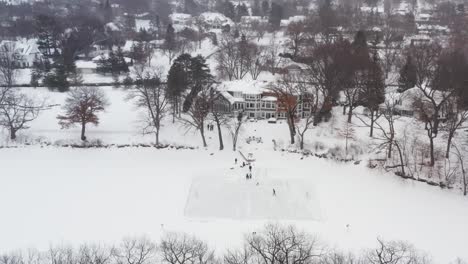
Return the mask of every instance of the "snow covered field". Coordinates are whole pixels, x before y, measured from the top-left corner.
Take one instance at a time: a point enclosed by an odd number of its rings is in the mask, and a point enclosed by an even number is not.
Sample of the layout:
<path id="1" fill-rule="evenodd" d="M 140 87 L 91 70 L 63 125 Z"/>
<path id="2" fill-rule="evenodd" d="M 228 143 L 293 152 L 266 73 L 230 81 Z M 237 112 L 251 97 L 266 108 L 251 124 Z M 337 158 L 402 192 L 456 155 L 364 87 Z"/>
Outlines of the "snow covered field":
<path id="1" fill-rule="evenodd" d="M 364 247 L 373 247 L 377 237 L 407 240 L 434 257 L 437 263 L 447 263 L 457 257 L 468 258 L 465 241 L 468 230 L 468 201 L 458 194 L 440 190 L 421 183 L 409 182 L 367 168 L 363 165 L 343 164 L 316 158 L 305 158 L 301 160 L 299 155 L 261 150 L 254 153 L 257 160 L 251 183 L 245 180 L 246 167 L 232 169 L 236 155 L 233 151 L 215 152 L 200 150 L 158 150 L 149 148 L 103 149 L 83 149 L 26 147 L 14 149 L 1 149 L 0 154 L 2 172 L 0 179 L 0 206 L 4 215 L 0 219 L 0 247 L 4 250 L 33 247 L 45 249 L 51 244 L 69 243 L 76 244 L 86 241 L 100 241 L 114 243 L 126 235 L 150 234 L 156 240 L 163 231 L 185 231 L 198 235 L 219 251 L 229 247 L 239 245 L 245 232 L 250 232 L 268 222 L 293 223 L 320 236 L 328 245 L 358 252 Z M 257 180 L 268 186 L 278 186 L 276 198 L 267 190 L 252 190 L 252 183 Z M 247 211 L 243 206 L 255 200 L 254 206 L 267 205 L 268 211 L 252 213 L 241 218 Z M 306 190 L 311 190 L 312 202 L 297 199 Z M 191 200 L 190 185 L 197 189 L 199 200 Z M 306 219 L 318 210 L 322 213 L 320 219 Z M 268 177 L 259 173 L 259 180 L 255 172 L 268 168 Z M 278 212 L 288 206 L 293 207 L 283 215 Z M 298 220 L 291 219 L 295 209 L 304 211 L 297 211 Z M 242 195 L 247 189 L 250 197 Z M 289 198 L 282 196 L 296 193 Z M 214 193 L 205 193 L 218 188 Z"/>
<path id="2" fill-rule="evenodd" d="M 38 144 L 8 149 L 0 149 L 0 206 L 2 213 L 0 220 L 0 250 L 34 247 L 46 250 L 50 244 L 70 243 L 74 245 L 87 241 L 115 243 L 125 236 L 147 234 L 157 240 L 164 231 L 184 231 L 198 235 L 221 253 L 225 248 L 239 245 L 245 233 L 251 232 L 270 222 L 291 223 L 320 236 L 329 246 L 357 252 L 375 246 L 377 236 L 389 240 L 406 240 L 433 256 L 437 263 L 448 263 L 458 257 L 468 259 L 466 236 L 468 232 L 468 200 L 459 193 L 396 177 L 389 173 L 367 169 L 365 160 L 358 165 L 341 163 L 312 157 L 301 159 L 301 155 L 273 150 L 273 139 L 279 148 L 287 146 L 288 136 L 286 123 L 270 124 L 264 121 L 246 123 L 239 140 L 239 147 L 245 153 L 254 153 L 255 161 L 252 181 L 244 179 L 248 169 L 234 165 L 235 158 L 242 162 L 240 155 L 232 150 L 228 132 L 224 131 L 225 151 L 217 151 L 217 131 L 207 131 L 208 148 L 200 148 L 201 140 L 197 131 L 188 131 L 178 123 L 174 124 L 168 118 L 163 127 L 161 138 L 164 143 L 188 145 L 198 147 L 194 150 L 138 148 L 77 149 L 42 146 Z M 141 113 L 126 97 L 127 93 L 123 88 L 104 87 L 111 104 L 101 118 L 99 127 L 88 126 L 88 140 L 112 144 L 146 143 L 155 141 L 151 135 L 142 136 L 139 128 Z M 20 133 L 19 141 L 27 142 L 44 141 L 54 143 L 79 142 L 79 128 L 60 130 L 56 117 L 62 109 L 58 106 L 45 112 L 31 124 L 31 129 Z M 335 120 L 311 131 L 305 143 L 311 150 L 317 141 L 332 146 L 345 144 L 331 124 L 341 124 L 338 108 Z M 50 104 L 62 104 L 66 94 L 48 92 L 45 88 L 29 89 L 27 93 L 33 93 L 38 97 L 47 97 Z M 365 148 L 367 143 L 362 142 L 368 130 L 364 128 L 357 131 L 361 139 L 355 142 Z M 251 136 L 262 137 L 263 143 L 246 143 L 246 138 Z M 14 145 L 3 130 L 2 145 Z M 273 187 L 278 195 L 271 195 Z"/>

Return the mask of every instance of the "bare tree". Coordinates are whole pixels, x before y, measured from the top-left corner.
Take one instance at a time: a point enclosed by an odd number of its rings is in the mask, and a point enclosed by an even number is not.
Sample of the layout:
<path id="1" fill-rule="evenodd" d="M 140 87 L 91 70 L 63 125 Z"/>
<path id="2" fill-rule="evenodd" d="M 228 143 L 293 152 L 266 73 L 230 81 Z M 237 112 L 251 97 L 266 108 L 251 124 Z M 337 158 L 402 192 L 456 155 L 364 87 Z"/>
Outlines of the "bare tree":
<path id="1" fill-rule="evenodd" d="M 468 181 L 467 177 L 464 163 L 465 157 L 463 154 L 463 149 L 462 149 L 459 147 L 453 142 L 452 143 L 453 149 L 454 149 L 453 153 L 456 157 L 459 163 L 461 169 L 462 175 L 462 179 L 463 193 L 465 197 L 467 194 L 468 185 Z"/>
<path id="2" fill-rule="evenodd" d="M 244 74 L 239 72 L 239 67 L 241 58 L 239 52 L 237 42 L 231 35 L 224 35 L 219 42 L 219 50 L 216 55 L 216 59 L 218 64 L 217 69 L 223 77 L 227 77 L 229 80 L 238 79 L 240 74 Z"/>
<path id="3" fill-rule="evenodd" d="M 109 104 L 104 92 L 98 88 L 94 87 L 77 87 L 70 91 L 63 107 L 65 114 L 56 116 L 60 125 L 64 128 L 69 128 L 77 124 L 81 124 L 81 140 L 85 141 L 86 139 L 85 133 L 87 124 L 90 123 L 97 126 L 99 123 L 98 113 L 104 111 Z"/>
<path id="4" fill-rule="evenodd" d="M 398 60 L 401 53 L 402 41 L 399 40 L 399 33 L 395 28 L 388 26 L 383 27 L 382 31 L 382 35 L 383 47 L 381 50 L 382 59 L 381 61 L 382 67 L 384 74 L 386 80 L 392 71 Z"/>
<path id="5" fill-rule="evenodd" d="M 33 99 L 25 94 L 26 93 L 21 93 L 15 89 L 11 89 L 5 96 L 4 103 L 0 104 L 0 126 L 4 127 L 9 130 L 11 140 L 16 140 L 17 132 L 21 130 L 25 130 L 31 128 L 27 125 L 36 119 L 39 115 L 41 111 L 46 109 L 45 102 L 37 102 Z"/>
<path id="6" fill-rule="evenodd" d="M 307 73 L 308 82 L 313 85 L 317 86 L 320 92 L 321 101 L 319 110 L 315 112 L 315 124 L 319 123 L 323 117 L 330 114 L 332 108 L 333 102 L 337 99 L 339 91 L 347 84 L 349 84 L 349 73 L 345 66 L 350 62 L 341 63 L 344 58 L 350 58 L 347 56 L 341 56 L 342 52 L 347 52 L 350 48 L 350 43 L 347 41 L 338 41 L 334 43 L 326 43 L 311 47 L 308 51 L 309 60 L 306 62 L 308 66 Z"/>
<path id="7" fill-rule="evenodd" d="M 253 253 L 251 249 L 246 245 L 241 249 L 237 250 L 228 250 L 224 255 L 223 259 L 226 264 L 247 264 L 254 263 Z"/>
<path id="8" fill-rule="evenodd" d="M 205 136 L 205 125 L 211 110 L 211 106 L 213 98 L 212 99 L 212 94 L 209 89 L 204 89 L 194 98 L 191 106 L 186 113 L 186 116 L 182 116 L 181 120 L 188 129 L 193 128 L 199 131 L 201 136 L 204 147 L 207 147 L 207 144 Z"/>
<path id="9" fill-rule="evenodd" d="M 355 130 L 353 126 L 354 125 L 349 122 L 348 121 L 343 123 L 343 127 L 340 129 L 339 134 L 341 137 L 345 139 L 345 155 L 347 158 L 348 154 L 348 142 L 354 140 L 355 140 Z"/>
<path id="10" fill-rule="evenodd" d="M 59 247 L 50 247 L 48 253 L 48 259 L 51 264 L 77 264 L 78 260 L 78 259 L 72 247 L 68 246 L 63 246 Z"/>
<path id="11" fill-rule="evenodd" d="M 251 45 L 249 50 L 251 58 L 248 62 L 249 64 L 249 71 L 251 76 L 253 80 L 256 80 L 264 69 L 266 64 L 266 50 L 264 47 L 255 45 Z"/>
<path id="12" fill-rule="evenodd" d="M 15 66 L 16 61 L 13 55 L 13 51 L 11 45 L 4 45 L 1 52 L 0 53 L 0 87 L 3 87 L 10 88 L 14 85 L 17 75 L 17 70 Z"/>
<path id="13" fill-rule="evenodd" d="M 388 159 L 392 158 L 393 149 L 394 145 L 397 149 L 399 156 L 400 164 L 393 166 L 396 167 L 400 167 L 402 175 L 405 176 L 405 165 L 402 147 L 400 142 L 397 138 L 397 135 L 395 125 L 396 122 L 401 116 L 397 114 L 397 106 L 400 101 L 404 99 L 403 97 L 394 94 L 390 94 L 386 100 L 384 108 L 382 109 L 380 113 L 383 118 L 379 119 L 374 122 L 376 129 L 380 132 L 375 138 L 381 142 L 377 148 L 386 148 L 387 155 L 386 155 Z M 370 126 L 370 123 L 363 119 L 360 120 L 367 126 Z"/>
<path id="14" fill-rule="evenodd" d="M 160 249 L 163 261 L 164 262 L 170 264 L 205 264 L 214 263 L 214 252 L 208 248 L 208 245 L 204 241 L 200 240 L 195 237 L 186 234 L 174 233 L 167 233 L 161 240 L 160 245 Z"/>
<path id="15" fill-rule="evenodd" d="M 224 143 L 222 133 L 222 127 L 228 123 L 229 119 L 227 115 L 227 111 L 222 107 L 217 104 L 217 99 L 221 97 L 221 95 L 219 91 L 213 87 L 211 87 L 210 90 L 211 95 L 209 96 L 212 98 L 211 103 L 211 115 L 213 119 L 217 126 L 218 135 L 219 143 L 219 150 L 223 150 L 224 148 Z"/>
<path id="16" fill-rule="evenodd" d="M 256 59 L 257 49 L 256 45 L 248 41 L 244 34 L 239 41 L 230 34 L 225 34 L 219 42 L 219 50 L 216 55 L 216 59 L 218 63 L 217 69 L 223 77 L 227 77 L 229 80 L 238 79 L 243 79 L 249 72 L 252 61 Z"/>
<path id="17" fill-rule="evenodd" d="M 308 34 L 306 30 L 306 25 L 304 22 L 300 21 L 301 22 L 293 22 L 289 24 L 286 33 L 288 37 L 288 46 L 292 53 L 293 58 L 294 58 L 299 55 L 300 52 L 308 36 Z"/>
<path id="18" fill-rule="evenodd" d="M 301 232 L 292 226 L 283 227 L 276 225 L 268 224 L 262 232 L 247 236 L 246 242 L 250 249 L 258 260 L 257 263 L 270 264 L 275 264 L 288 263 L 293 264 L 308 263 L 312 263 L 316 260 L 318 260 L 323 253 L 323 249 L 321 248 L 317 239 L 303 232 Z"/>
<path id="19" fill-rule="evenodd" d="M 159 146 L 162 121 L 167 113 L 167 109 L 168 99 L 166 95 L 166 86 L 161 82 L 159 73 L 151 73 L 143 66 L 136 66 L 135 71 L 137 78 L 136 85 L 131 88 L 128 97 L 130 99 L 134 99 L 136 106 L 144 109 L 146 113 L 144 119 L 143 134 L 155 134 L 155 144 Z"/>
<path id="20" fill-rule="evenodd" d="M 5 100 L 9 95 L 12 88 L 15 82 L 17 74 L 17 70 L 15 67 L 15 60 L 13 57 L 13 51 L 9 45 L 5 45 L 0 53 L 0 105 L 4 104 Z"/>
<path id="21" fill-rule="evenodd" d="M 455 100 L 447 100 L 447 109 L 451 109 L 451 112 L 447 114 L 447 119 L 441 126 L 441 130 L 446 131 L 447 137 L 447 142 L 445 158 L 446 156 L 447 160 L 450 156 L 452 141 L 456 134 L 458 130 L 462 128 L 462 126 L 468 119 L 468 109 L 464 108 L 455 102 Z"/>
<path id="22" fill-rule="evenodd" d="M 351 254 L 345 254 L 340 252 L 332 251 L 328 252 L 320 258 L 319 263 L 322 264 L 365 264 L 365 262 Z"/>
<path id="23" fill-rule="evenodd" d="M 438 135 L 441 114 L 442 108 L 455 92 L 454 90 L 447 90 L 448 87 L 441 87 L 438 81 L 439 60 L 441 53 L 441 46 L 436 43 L 429 44 L 413 45 L 409 51 L 414 59 L 416 70 L 417 79 L 416 86 L 419 92 L 414 99 L 414 105 L 419 115 L 420 120 L 425 123 L 425 129 L 430 142 L 430 166 L 434 166 L 435 162 L 434 149 L 434 140 Z"/>
<path id="24" fill-rule="evenodd" d="M 276 72 L 278 67 L 281 63 L 283 58 L 279 56 L 279 55 L 281 51 L 281 46 L 277 43 L 277 39 L 275 35 L 273 35 L 267 48 L 266 47 L 265 56 L 265 64 L 267 69 L 268 69 L 274 76 Z"/>
<path id="25" fill-rule="evenodd" d="M 286 73 L 281 76 L 281 78 L 268 89 L 277 99 L 278 111 L 285 113 L 289 130 L 290 139 L 290 143 L 295 144 L 296 129 L 295 124 L 298 118 L 297 113 L 298 106 L 300 105 L 300 99 L 305 93 L 304 86 L 302 81 L 300 81 L 301 76 L 298 74 L 290 73 Z"/>
<path id="26" fill-rule="evenodd" d="M 148 264 L 153 262 L 156 256 L 156 252 L 157 248 L 156 244 L 147 237 L 143 236 L 144 237 L 132 238 L 125 238 L 120 246 L 116 251 L 117 259 L 118 264 Z"/>
<path id="27" fill-rule="evenodd" d="M 114 248 L 110 247 L 103 246 L 95 244 L 87 245 L 89 244 L 83 244 L 78 250 L 78 259 L 77 264 L 110 264 L 113 260 L 113 258 L 116 252 Z"/>
<path id="28" fill-rule="evenodd" d="M 238 138 L 241 132 L 242 126 L 245 122 L 246 118 L 243 113 L 244 112 L 240 112 L 236 114 L 235 118 L 233 118 L 229 121 L 227 122 L 227 126 L 232 139 L 233 149 L 233 151 L 236 151 L 237 146 Z"/>
<path id="29" fill-rule="evenodd" d="M 378 239 L 378 247 L 367 254 L 367 259 L 370 264 L 425 264 L 430 263 L 427 257 L 419 252 L 413 248 L 413 246 L 405 242 L 399 241 L 389 241 L 389 242 Z"/>
<path id="30" fill-rule="evenodd" d="M 20 252 L 12 252 L 14 253 L 0 255 L 0 264 L 23 264 L 24 262 L 23 256 L 22 256 Z"/>

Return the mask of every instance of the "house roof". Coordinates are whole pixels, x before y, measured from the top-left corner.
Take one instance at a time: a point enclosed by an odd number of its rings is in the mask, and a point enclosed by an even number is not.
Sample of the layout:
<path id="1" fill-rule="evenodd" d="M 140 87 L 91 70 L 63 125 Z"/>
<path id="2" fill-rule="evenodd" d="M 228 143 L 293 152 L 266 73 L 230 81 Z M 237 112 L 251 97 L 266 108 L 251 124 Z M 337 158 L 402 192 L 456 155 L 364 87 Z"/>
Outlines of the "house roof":
<path id="1" fill-rule="evenodd" d="M 76 63 L 76 67 L 79 69 L 96 69 L 97 67 L 97 66 L 96 62 L 92 61 L 77 60 Z"/>
<path id="2" fill-rule="evenodd" d="M 37 44 L 37 39 L 22 39 L 17 41 L 13 41 L 5 40 L 0 42 L 0 51 L 5 52 L 12 52 L 18 55 L 25 56 L 31 55 L 40 53 L 40 51 Z"/>

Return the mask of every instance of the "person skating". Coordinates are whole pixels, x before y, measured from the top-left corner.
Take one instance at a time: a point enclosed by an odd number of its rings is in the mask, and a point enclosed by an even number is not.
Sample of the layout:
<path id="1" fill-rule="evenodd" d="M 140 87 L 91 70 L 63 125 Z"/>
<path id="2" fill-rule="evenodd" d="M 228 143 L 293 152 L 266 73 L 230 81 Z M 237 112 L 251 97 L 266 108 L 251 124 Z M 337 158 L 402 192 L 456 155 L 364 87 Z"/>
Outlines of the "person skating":
<path id="1" fill-rule="evenodd" d="M 252 169 L 252 165 L 249 165 L 249 170 L 251 173 Z"/>
<path id="2" fill-rule="evenodd" d="M 235 164 L 237 164 L 237 158 L 235 158 Z"/>
<path id="3" fill-rule="evenodd" d="M 276 196 L 276 192 L 274 188 L 273 189 L 273 196 Z"/>

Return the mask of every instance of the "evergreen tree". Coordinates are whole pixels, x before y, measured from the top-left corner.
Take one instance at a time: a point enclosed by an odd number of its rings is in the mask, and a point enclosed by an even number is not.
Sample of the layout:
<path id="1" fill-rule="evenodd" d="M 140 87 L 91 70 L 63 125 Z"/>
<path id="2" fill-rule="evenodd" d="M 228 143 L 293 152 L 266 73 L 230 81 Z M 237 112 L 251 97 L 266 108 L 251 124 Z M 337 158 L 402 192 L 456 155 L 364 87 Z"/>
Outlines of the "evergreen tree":
<path id="1" fill-rule="evenodd" d="M 35 19 L 35 28 L 38 38 L 37 42 L 39 49 L 43 52 L 45 56 L 50 57 L 56 52 L 58 47 L 59 37 L 62 31 L 56 19 L 50 16 L 44 15 L 38 15 Z"/>
<path id="2" fill-rule="evenodd" d="M 221 13 L 225 15 L 227 17 L 233 20 L 235 19 L 236 13 L 234 5 L 228 0 L 225 0 L 223 6 L 223 11 Z"/>
<path id="3" fill-rule="evenodd" d="M 65 92 L 69 90 L 70 84 L 68 80 L 68 75 L 64 64 L 62 60 L 58 59 L 54 62 L 53 69 L 45 76 L 44 81 L 44 85 L 48 87 L 49 89 L 54 90 L 56 89 L 61 92 Z"/>
<path id="4" fill-rule="evenodd" d="M 399 86 L 398 92 L 402 92 L 408 89 L 415 87 L 415 86 L 417 82 L 417 78 L 416 67 L 411 56 L 409 55 L 408 55 L 405 63 L 401 69 L 400 70 L 400 74 L 398 82 Z"/>
<path id="5" fill-rule="evenodd" d="M 255 16 L 260 16 L 261 14 L 260 4 L 259 1 L 261 0 L 254 0 L 253 6 L 252 9 L 252 15 Z"/>
<path id="6" fill-rule="evenodd" d="M 268 16 L 270 13 L 270 5 L 268 1 L 269 0 L 263 0 L 262 3 L 261 9 L 262 15 L 263 16 Z"/>
<path id="7" fill-rule="evenodd" d="M 189 110 L 193 102 L 193 100 L 198 94 L 201 90 L 207 86 L 212 84 L 213 80 L 213 76 L 212 76 L 209 68 L 204 57 L 200 55 L 191 58 L 188 79 L 190 90 L 189 94 L 187 95 L 183 104 L 183 111 L 185 112 Z"/>
<path id="8" fill-rule="evenodd" d="M 103 14 L 104 22 L 107 23 L 111 22 L 113 19 L 113 14 L 112 7 L 110 3 L 110 0 L 106 0 L 105 4 L 103 8 Z"/>
<path id="9" fill-rule="evenodd" d="M 193 0 L 184 0 L 184 13 L 190 14 L 193 15 L 198 15 L 200 12 L 200 8 L 198 4 Z"/>
<path id="10" fill-rule="evenodd" d="M 236 6 L 236 11 L 235 22 L 240 22 L 242 16 L 248 16 L 249 14 L 247 6 L 243 3 Z"/>
<path id="11" fill-rule="evenodd" d="M 166 31 L 164 43 L 166 49 L 173 47 L 175 47 L 175 31 L 172 25 L 173 24 L 168 24 Z"/>
<path id="12" fill-rule="evenodd" d="M 275 30 L 279 29 L 281 20 L 283 17 L 283 7 L 280 5 L 276 3 L 272 3 L 271 8 L 269 19 L 269 22 L 273 29 Z"/>

